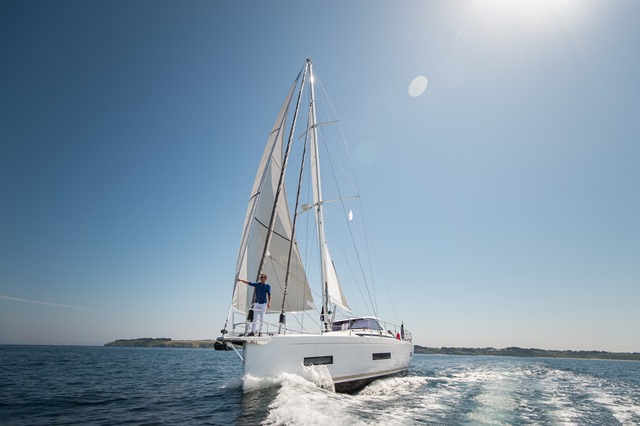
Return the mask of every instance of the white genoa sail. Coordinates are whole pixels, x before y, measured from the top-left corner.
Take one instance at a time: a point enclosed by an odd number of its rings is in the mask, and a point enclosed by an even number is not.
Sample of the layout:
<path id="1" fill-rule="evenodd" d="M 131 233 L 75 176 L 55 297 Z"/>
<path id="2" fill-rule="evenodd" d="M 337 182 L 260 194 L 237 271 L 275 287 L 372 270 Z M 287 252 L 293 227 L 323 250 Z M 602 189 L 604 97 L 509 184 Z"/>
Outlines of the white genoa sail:
<path id="1" fill-rule="evenodd" d="M 288 261 L 290 242 L 293 237 L 292 223 L 285 192 L 283 187 L 278 203 L 273 231 L 262 271 L 259 270 L 272 213 L 283 161 L 283 143 L 288 109 L 298 80 L 296 78 L 281 108 L 267 142 L 254 183 L 247 210 L 236 269 L 236 277 L 255 281 L 259 272 L 265 272 L 268 276 L 267 282 L 271 285 L 272 304 L 269 312 L 280 312 L 284 301 L 284 312 L 298 312 L 314 308 L 313 299 L 297 246 L 294 242 L 285 299 L 284 297 L 286 272 Z M 252 303 L 253 288 L 234 283 L 233 308 L 247 313 Z"/>
<path id="2" fill-rule="evenodd" d="M 327 283 L 327 292 L 329 303 L 332 305 L 337 305 L 348 313 L 352 313 L 349 307 L 345 296 L 342 290 L 334 264 L 329 252 L 328 245 L 324 244 L 325 256 L 328 262 L 327 273 L 326 277 Z"/>

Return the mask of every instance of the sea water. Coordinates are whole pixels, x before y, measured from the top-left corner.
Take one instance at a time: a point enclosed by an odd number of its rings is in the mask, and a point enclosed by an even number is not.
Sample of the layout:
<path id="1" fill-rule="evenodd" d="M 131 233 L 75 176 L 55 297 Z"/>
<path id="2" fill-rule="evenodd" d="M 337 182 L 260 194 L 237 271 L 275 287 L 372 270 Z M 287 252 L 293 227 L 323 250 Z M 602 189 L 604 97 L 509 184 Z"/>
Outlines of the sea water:
<path id="1" fill-rule="evenodd" d="M 235 352 L 203 349 L 176 349 L 41 346 L 0 346 L 0 425 L 110 424 L 313 425 L 634 425 L 640 424 L 640 362 L 532 358 L 476 357 L 415 354 L 407 376 L 375 381 L 357 394 L 337 394 L 317 385 L 307 377 L 285 375 L 245 393 L 241 388 L 241 361 Z"/>

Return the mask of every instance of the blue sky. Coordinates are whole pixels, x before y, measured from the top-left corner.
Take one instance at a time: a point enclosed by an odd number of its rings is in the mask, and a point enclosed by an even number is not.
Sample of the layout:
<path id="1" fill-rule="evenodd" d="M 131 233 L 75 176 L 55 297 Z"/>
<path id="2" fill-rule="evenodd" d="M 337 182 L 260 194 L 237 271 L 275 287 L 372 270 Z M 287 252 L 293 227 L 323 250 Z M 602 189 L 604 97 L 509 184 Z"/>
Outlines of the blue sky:
<path id="1" fill-rule="evenodd" d="M 101 344 L 119 338 L 152 337 L 200 339 L 217 337 L 226 317 L 247 198 L 266 137 L 282 99 L 306 57 L 311 57 L 339 115 L 351 148 L 376 252 L 394 302 L 390 320 L 404 320 L 419 345 L 640 351 L 640 204 L 639 79 L 640 3 L 629 0 L 503 1 L 333 1 L 225 2 L 209 1 L 66 1 L 1 1 L 0 9 L 0 343 Z M 428 89 L 419 96 L 408 96 L 409 85 L 418 75 L 428 78 Z"/>

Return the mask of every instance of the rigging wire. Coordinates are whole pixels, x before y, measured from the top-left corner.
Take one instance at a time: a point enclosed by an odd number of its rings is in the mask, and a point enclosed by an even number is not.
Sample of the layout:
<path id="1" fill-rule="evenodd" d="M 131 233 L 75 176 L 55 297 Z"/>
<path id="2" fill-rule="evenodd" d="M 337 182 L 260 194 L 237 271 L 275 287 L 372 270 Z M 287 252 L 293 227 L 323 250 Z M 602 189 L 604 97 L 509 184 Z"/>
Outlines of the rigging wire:
<path id="1" fill-rule="evenodd" d="M 373 246 L 369 242 L 369 235 L 368 228 L 365 223 L 365 218 L 362 198 L 358 196 L 361 216 L 363 223 L 365 241 L 365 247 L 372 252 L 366 257 L 369 259 L 370 271 L 374 271 L 371 265 L 371 258 L 375 259 L 382 282 L 387 293 L 388 299 L 397 321 L 399 320 L 391 295 L 388 284 L 382 272 L 381 264 Z M 346 153 L 347 163 L 351 171 L 343 173 L 351 184 L 356 193 L 359 194 L 357 180 L 357 176 L 354 170 L 348 145 L 347 145 L 343 127 L 339 119 L 337 124 L 341 134 L 341 140 Z M 327 104 L 337 117 L 335 109 L 320 79 L 316 75 L 316 79 L 323 95 L 324 104 L 322 102 L 328 117 L 333 115 L 327 111 Z M 377 312 L 377 300 L 374 309 Z M 371 284 L 374 288 L 373 276 Z M 353 177 L 353 183 L 349 180 Z M 373 292 L 375 298 L 377 292 Z"/>
<path id="2" fill-rule="evenodd" d="M 368 269 L 371 275 L 371 286 L 372 290 L 376 288 L 374 280 L 373 267 L 371 263 L 373 259 L 377 265 L 377 269 L 388 297 L 389 303 L 397 321 L 399 320 L 387 280 L 382 272 L 381 264 L 374 247 L 369 242 L 370 237 L 364 214 L 365 211 L 362 198 L 358 196 L 358 203 L 360 207 L 360 215 L 362 219 L 365 240 L 364 245 L 367 250 Z M 343 163 L 339 163 L 344 176 L 350 184 L 356 194 L 361 194 L 358 189 L 357 176 L 354 171 L 353 164 L 347 143 L 347 139 L 344 133 L 344 129 L 340 120 L 337 120 L 339 130 L 341 135 L 340 140 L 346 153 L 346 157 L 348 161 L 346 161 L 349 171 L 344 171 Z M 320 87 L 323 100 L 322 104 L 328 117 L 338 116 L 321 80 L 316 76 L 317 85 Z M 374 300 L 373 305 L 373 309 L 377 317 L 378 306 L 376 298 L 377 293 L 372 291 Z M 332 154 L 329 158 L 330 164 L 333 165 L 331 158 L 336 155 L 329 145 L 325 144 L 327 151 Z M 366 287 L 368 291 L 368 285 L 365 281 Z M 343 212 L 346 212 L 343 205 Z M 329 110 L 333 111 L 333 115 Z"/>
<path id="3" fill-rule="evenodd" d="M 362 258 L 353 230 L 351 225 L 347 223 L 347 227 L 354 251 L 362 278 L 364 282 L 364 286 L 373 312 L 377 316 L 377 308 L 373 298 L 372 297 L 372 293 L 367 278 L 367 274 L 364 267 Z M 328 162 L 335 182 L 337 182 L 337 177 L 331 156 L 329 156 Z M 340 203 L 343 213 L 343 217 L 347 217 L 347 213 L 344 202 Z M 339 185 L 335 185 L 339 195 L 339 199 L 343 199 Z M 324 143 L 326 147 L 326 139 L 323 139 Z"/>
<path id="4" fill-rule="evenodd" d="M 347 227 L 350 235 L 360 272 L 364 281 L 364 286 L 367 293 L 372 310 L 375 316 L 378 316 L 377 301 L 375 295 L 371 262 L 371 258 L 367 236 L 366 227 L 364 229 L 365 246 L 367 253 L 366 259 L 368 263 L 369 279 L 367 279 L 367 274 L 363 265 L 362 257 L 355 238 L 351 224 L 347 221 Z M 345 177 L 357 195 L 359 194 L 352 163 L 351 163 L 343 127 L 338 119 L 339 130 L 342 137 L 340 139 L 347 155 L 347 163 L 352 171 L 349 173 L 342 167 L 342 163 L 337 163 L 342 173 L 341 176 Z M 320 131 L 325 149 L 329 154 L 328 158 L 336 190 L 338 191 L 338 199 L 343 200 L 341 188 L 338 182 L 335 163 L 333 160 L 336 156 L 328 143 L 324 128 L 320 127 Z M 338 116 L 320 79 L 316 77 L 322 93 L 323 105 L 327 117 Z M 343 212 L 343 217 L 347 217 L 347 213 L 344 202 L 340 202 Z M 356 196 L 360 201 L 361 213 L 362 211 L 362 202 L 359 195 Z M 361 291 L 360 286 L 356 287 Z M 326 107 L 329 106 L 331 111 Z M 363 219 L 363 226 L 365 225 Z"/>

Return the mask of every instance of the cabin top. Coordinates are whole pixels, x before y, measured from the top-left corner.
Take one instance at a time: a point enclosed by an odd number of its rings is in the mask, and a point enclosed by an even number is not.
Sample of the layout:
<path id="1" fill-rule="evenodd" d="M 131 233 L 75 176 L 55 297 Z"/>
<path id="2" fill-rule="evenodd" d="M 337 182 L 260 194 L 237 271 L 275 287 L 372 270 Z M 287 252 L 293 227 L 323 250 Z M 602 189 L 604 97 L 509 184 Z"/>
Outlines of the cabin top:
<path id="1" fill-rule="evenodd" d="M 377 318 L 373 317 L 359 317 L 357 318 L 352 318 L 341 320 L 334 321 L 332 325 L 332 331 L 340 331 L 358 329 L 363 329 L 370 330 L 379 331 L 383 330 L 379 323 Z"/>

